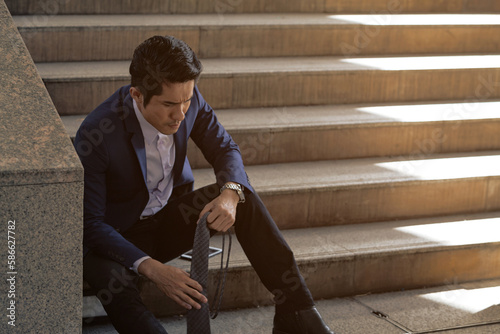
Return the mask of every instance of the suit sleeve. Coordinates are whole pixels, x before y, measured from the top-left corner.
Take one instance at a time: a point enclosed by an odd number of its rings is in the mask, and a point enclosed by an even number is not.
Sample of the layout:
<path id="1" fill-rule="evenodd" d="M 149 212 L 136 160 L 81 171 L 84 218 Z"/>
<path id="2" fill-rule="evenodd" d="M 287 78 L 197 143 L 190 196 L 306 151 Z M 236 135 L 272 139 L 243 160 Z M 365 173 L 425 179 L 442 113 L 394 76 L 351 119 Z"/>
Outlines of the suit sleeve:
<path id="1" fill-rule="evenodd" d="M 195 87 L 194 94 L 196 98 L 194 102 L 198 103 L 198 113 L 190 136 L 196 144 L 201 150 L 205 158 L 213 167 L 218 185 L 222 187 L 226 183 L 230 181 L 238 183 L 242 185 L 250 191 L 253 191 L 243 165 L 242 157 L 238 146 L 224 128 L 218 121 L 216 116 L 213 110 L 203 98 L 197 87 Z"/>
<path id="2" fill-rule="evenodd" d="M 120 263 L 128 268 L 132 267 L 135 261 L 147 255 L 127 240 L 114 228 L 105 222 L 106 206 L 106 174 L 108 167 L 108 155 L 104 138 L 100 136 L 100 142 L 96 142 L 95 138 L 99 138 L 98 136 L 91 137 L 91 134 L 95 134 L 95 131 L 99 131 L 97 127 L 93 127 L 88 124 L 84 123 L 77 133 L 74 144 L 84 168 L 84 235 L 83 242 L 85 247 L 113 260 Z"/>

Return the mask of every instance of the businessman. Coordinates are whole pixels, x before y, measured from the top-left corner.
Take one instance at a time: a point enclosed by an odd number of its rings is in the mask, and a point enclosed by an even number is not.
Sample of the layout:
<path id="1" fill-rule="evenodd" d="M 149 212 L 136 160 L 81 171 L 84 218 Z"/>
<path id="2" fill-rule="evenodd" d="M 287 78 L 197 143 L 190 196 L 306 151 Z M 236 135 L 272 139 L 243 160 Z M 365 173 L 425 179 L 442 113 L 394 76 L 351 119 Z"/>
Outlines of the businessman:
<path id="1" fill-rule="evenodd" d="M 293 254 L 264 205 L 250 184 L 245 172 L 239 148 L 222 126 L 196 86 L 202 67 L 194 52 L 182 41 L 169 36 L 154 36 L 136 47 L 130 67 L 131 85 L 122 87 L 88 115 L 78 131 L 74 144 L 85 170 L 84 219 L 84 277 L 98 296 L 118 333 L 167 333 L 159 322 L 147 309 L 140 298 L 137 283 L 140 275 L 147 277 L 167 296 L 186 309 L 200 308 L 200 303 L 207 303 L 200 284 L 192 279 L 186 271 L 163 264 L 192 248 L 195 229 L 200 217 L 209 212 L 207 221 L 212 234 L 234 227 L 237 238 L 256 272 L 267 289 L 274 294 L 276 303 L 273 333 L 333 333 L 324 322 L 314 306 L 314 302 L 295 261 Z M 193 191 L 193 174 L 186 156 L 188 138 L 192 138 L 214 169 L 217 184 Z"/>

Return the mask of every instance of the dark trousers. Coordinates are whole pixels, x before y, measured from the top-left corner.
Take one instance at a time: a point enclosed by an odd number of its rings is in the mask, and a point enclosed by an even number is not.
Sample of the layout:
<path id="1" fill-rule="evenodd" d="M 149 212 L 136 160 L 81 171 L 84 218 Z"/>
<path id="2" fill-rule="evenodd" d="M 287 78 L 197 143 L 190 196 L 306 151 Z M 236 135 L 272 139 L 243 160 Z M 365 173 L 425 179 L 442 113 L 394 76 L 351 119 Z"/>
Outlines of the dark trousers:
<path id="1" fill-rule="evenodd" d="M 293 254 L 258 195 L 250 192 L 246 194 L 246 202 L 238 204 L 234 228 L 237 237 L 245 253 L 262 282 L 269 291 L 275 295 L 276 308 L 277 312 L 289 312 L 314 306 L 314 302 L 295 261 Z M 163 262 L 170 261 L 192 248 L 196 224 L 199 214 L 205 205 L 219 195 L 219 186 L 211 185 L 186 194 L 172 200 L 156 215 L 144 221 L 139 221 L 122 235 L 153 258 Z M 94 290 L 104 307 L 112 323 L 119 333 L 166 333 L 162 326 L 147 309 L 141 300 L 137 285 L 139 276 L 116 262 L 90 251 L 84 259 L 84 278 Z"/>

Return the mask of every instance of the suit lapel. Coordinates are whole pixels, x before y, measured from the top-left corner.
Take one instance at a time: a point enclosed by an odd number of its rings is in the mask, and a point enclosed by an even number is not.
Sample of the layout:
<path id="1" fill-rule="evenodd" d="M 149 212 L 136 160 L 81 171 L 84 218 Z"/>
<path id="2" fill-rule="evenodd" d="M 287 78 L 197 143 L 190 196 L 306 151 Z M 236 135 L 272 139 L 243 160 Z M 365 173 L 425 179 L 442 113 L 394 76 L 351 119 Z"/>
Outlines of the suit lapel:
<path id="1" fill-rule="evenodd" d="M 137 119 L 134 109 L 131 96 L 127 95 L 124 100 L 124 107 L 128 109 L 129 111 L 124 119 L 125 127 L 127 131 L 132 135 L 130 139 L 134 149 L 140 165 L 143 176 L 144 181 L 146 185 L 146 181 L 147 173 L 146 156 L 144 138 L 139 122 Z"/>

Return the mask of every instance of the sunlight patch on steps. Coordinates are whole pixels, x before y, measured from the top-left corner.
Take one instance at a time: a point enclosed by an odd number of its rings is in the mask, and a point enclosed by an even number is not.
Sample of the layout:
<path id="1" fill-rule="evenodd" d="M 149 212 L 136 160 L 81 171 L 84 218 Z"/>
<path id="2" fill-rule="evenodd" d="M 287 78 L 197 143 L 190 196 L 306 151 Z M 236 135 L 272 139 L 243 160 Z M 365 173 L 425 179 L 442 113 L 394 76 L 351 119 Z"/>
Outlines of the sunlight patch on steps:
<path id="1" fill-rule="evenodd" d="M 341 62 L 351 64 L 383 70 L 390 71 L 417 70 L 435 70 L 466 69 L 477 69 L 500 68 L 500 55 L 465 55 L 463 56 L 431 56 L 409 57 L 396 57 L 352 58 L 345 58 L 340 60 Z"/>
<path id="2" fill-rule="evenodd" d="M 441 180 L 467 178 L 485 177 L 492 176 L 500 176 L 500 155 L 487 155 L 485 156 L 471 156 L 448 158 L 409 160 L 405 160 L 376 163 L 375 166 L 396 172 L 404 175 L 408 175 L 420 180 Z M 421 144 L 430 148 L 440 143 L 434 143 L 430 138 L 428 143 Z"/>
<path id="3" fill-rule="evenodd" d="M 480 103 L 460 103 L 405 105 L 377 106 L 372 106 L 360 107 L 355 110 L 395 120 L 403 122 L 419 122 L 442 121 L 471 120 L 495 119 L 500 118 L 500 102 L 484 102 Z"/>
<path id="4" fill-rule="evenodd" d="M 500 217 L 495 218 L 479 219 L 460 221 L 406 226 L 394 228 L 397 231 L 405 233 L 427 240 L 435 242 L 441 245 L 452 246 L 481 244 L 488 243 L 500 242 Z M 497 301 L 500 302 L 500 297 Z"/>
<path id="5" fill-rule="evenodd" d="M 500 25 L 500 14 L 391 14 L 382 12 L 369 15 L 332 15 L 328 16 L 330 19 L 366 25 L 391 26 L 401 25 L 404 26 L 441 26 L 445 25 L 450 26 L 460 26 L 469 25 L 473 26 L 496 25 Z"/>
<path id="6" fill-rule="evenodd" d="M 478 313 L 496 306 L 500 303 L 500 286 L 493 287 L 470 289 L 459 289 L 430 293 L 421 295 L 420 297 L 434 302 L 450 306 L 463 311 L 473 314 Z"/>

